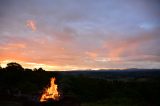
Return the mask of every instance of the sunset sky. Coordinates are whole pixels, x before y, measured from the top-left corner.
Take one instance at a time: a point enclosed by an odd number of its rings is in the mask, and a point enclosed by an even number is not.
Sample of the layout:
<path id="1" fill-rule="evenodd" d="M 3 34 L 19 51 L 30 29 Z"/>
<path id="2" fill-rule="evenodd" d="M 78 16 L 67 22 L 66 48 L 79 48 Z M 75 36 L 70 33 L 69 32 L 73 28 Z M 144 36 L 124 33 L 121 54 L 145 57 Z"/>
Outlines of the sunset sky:
<path id="1" fill-rule="evenodd" d="M 62 70 L 85 69 L 110 69 L 121 68 L 119 69 L 128 68 L 160 68 L 160 4 L 159 0 L 0 0 L 0 62 L 2 67 L 5 67 L 6 63 L 11 62 L 19 62 L 23 67 L 36 68 L 41 67 L 47 70 Z"/>

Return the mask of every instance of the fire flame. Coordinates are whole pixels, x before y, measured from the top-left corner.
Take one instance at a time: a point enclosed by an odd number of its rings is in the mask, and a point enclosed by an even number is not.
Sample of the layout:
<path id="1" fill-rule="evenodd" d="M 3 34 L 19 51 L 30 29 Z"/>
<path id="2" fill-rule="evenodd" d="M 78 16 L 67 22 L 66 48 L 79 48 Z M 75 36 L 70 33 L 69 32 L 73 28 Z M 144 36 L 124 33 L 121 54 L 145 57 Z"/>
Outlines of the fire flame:
<path id="1" fill-rule="evenodd" d="M 55 84 L 56 77 L 55 79 L 55 77 L 53 78 L 54 77 L 51 78 L 50 87 L 46 88 L 40 99 L 40 102 L 42 102 L 46 101 L 50 99 L 52 99 L 56 101 L 59 100 L 60 95 L 57 89 L 58 87 L 59 86 Z"/>

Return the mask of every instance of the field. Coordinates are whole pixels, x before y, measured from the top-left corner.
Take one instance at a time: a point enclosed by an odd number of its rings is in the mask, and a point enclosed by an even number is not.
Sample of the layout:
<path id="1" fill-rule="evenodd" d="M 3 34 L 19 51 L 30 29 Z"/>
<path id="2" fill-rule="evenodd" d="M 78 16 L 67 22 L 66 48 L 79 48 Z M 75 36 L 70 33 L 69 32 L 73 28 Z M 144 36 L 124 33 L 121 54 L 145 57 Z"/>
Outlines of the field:
<path id="1" fill-rule="evenodd" d="M 81 106 L 160 106 L 160 74 L 159 70 L 113 70 L 109 71 L 101 70 L 98 71 L 80 71 L 58 72 L 50 72 L 44 71 L 40 72 L 36 71 L 24 71 L 20 72 L 2 71 L 0 73 L 0 105 L 7 106 L 24 106 L 25 101 L 39 101 L 40 96 L 45 87 L 49 84 L 51 76 L 57 78 L 56 82 L 58 85 L 58 90 L 60 93 L 62 98 L 68 97 L 77 102 L 81 104 Z"/>

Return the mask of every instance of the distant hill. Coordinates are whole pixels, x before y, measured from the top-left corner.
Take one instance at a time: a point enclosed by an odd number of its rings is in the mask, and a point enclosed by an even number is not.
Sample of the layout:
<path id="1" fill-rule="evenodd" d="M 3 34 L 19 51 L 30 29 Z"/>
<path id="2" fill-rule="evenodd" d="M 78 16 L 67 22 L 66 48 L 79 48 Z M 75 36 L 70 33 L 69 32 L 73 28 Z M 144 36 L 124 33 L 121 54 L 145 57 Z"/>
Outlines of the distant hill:
<path id="1" fill-rule="evenodd" d="M 117 70 L 88 70 L 90 71 L 86 70 L 79 70 L 69 71 L 65 71 L 59 72 L 65 75 L 79 75 L 88 76 L 95 77 L 93 76 L 98 77 L 113 78 L 135 78 L 150 77 L 160 77 L 160 69 L 139 69 L 133 68 L 133 69 Z"/>

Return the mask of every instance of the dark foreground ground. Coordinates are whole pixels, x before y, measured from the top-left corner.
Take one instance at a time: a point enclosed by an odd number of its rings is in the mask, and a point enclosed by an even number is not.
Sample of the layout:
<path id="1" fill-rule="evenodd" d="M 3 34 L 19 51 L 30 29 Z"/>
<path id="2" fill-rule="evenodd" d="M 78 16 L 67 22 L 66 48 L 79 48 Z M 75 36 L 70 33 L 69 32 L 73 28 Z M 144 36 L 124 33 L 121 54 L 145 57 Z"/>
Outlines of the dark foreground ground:
<path id="1" fill-rule="evenodd" d="M 42 72 L 26 71 L 21 72 L 5 71 L 0 71 L 0 106 L 30 106 L 34 105 L 39 106 L 43 104 L 39 104 L 39 98 L 42 93 L 42 91 L 49 83 L 51 77 L 55 76 L 57 79 L 56 83 L 57 83 L 62 97 L 60 103 L 56 104 L 57 103 L 44 104 L 50 106 L 80 106 L 78 105 L 85 106 L 160 106 L 160 70 L 145 70 L 131 69 L 129 70 L 112 70 L 108 71 L 104 70 L 94 71 L 81 71 L 59 72 L 45 72 L 47 71 Z"/>

